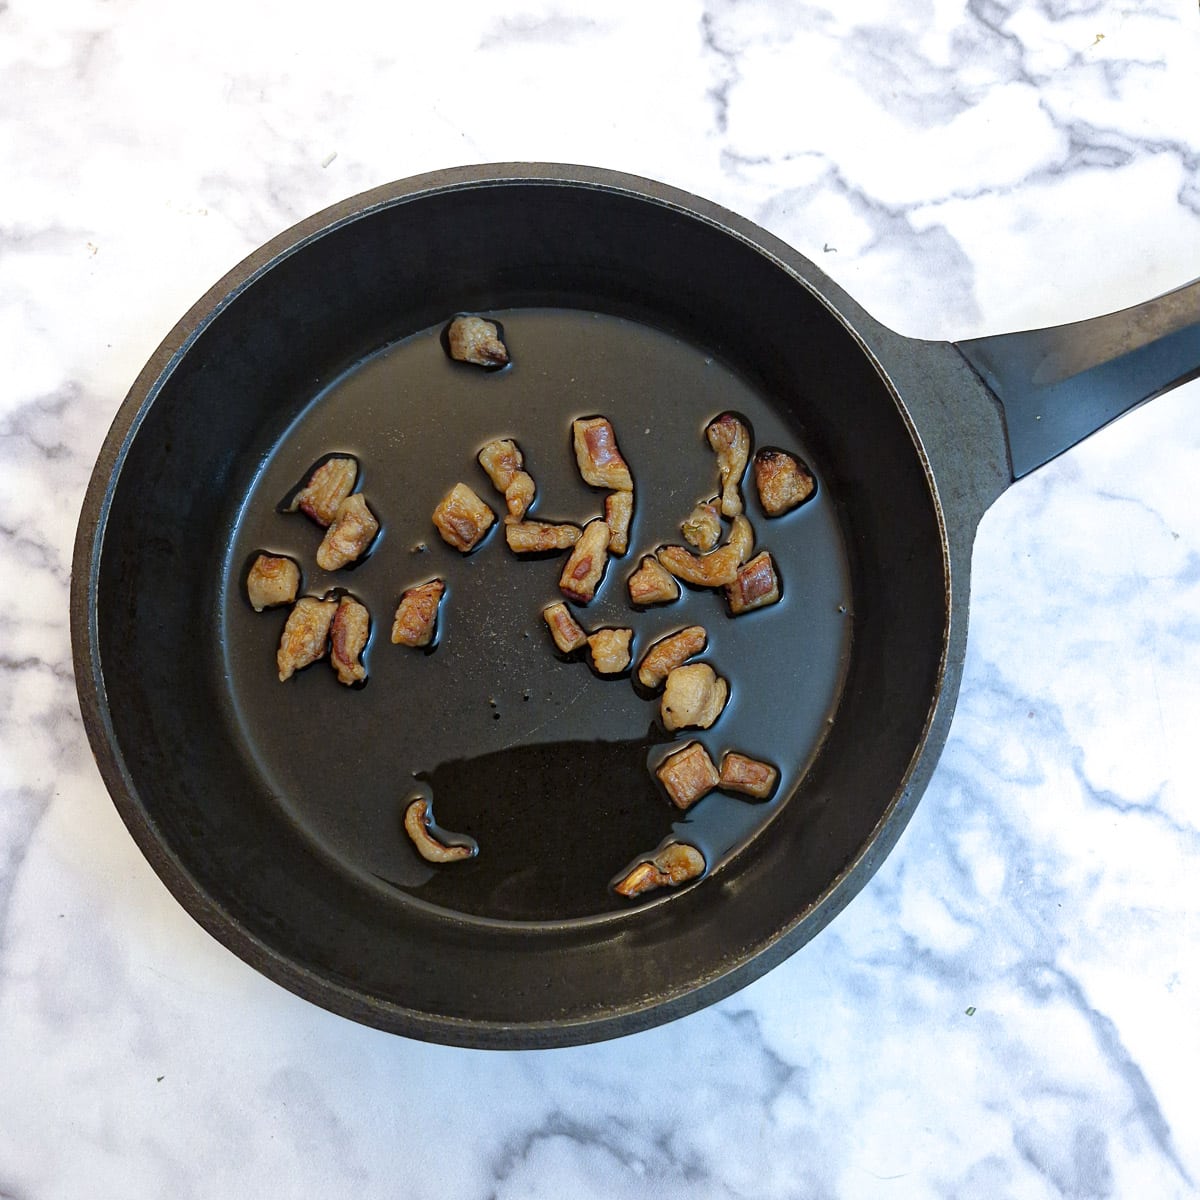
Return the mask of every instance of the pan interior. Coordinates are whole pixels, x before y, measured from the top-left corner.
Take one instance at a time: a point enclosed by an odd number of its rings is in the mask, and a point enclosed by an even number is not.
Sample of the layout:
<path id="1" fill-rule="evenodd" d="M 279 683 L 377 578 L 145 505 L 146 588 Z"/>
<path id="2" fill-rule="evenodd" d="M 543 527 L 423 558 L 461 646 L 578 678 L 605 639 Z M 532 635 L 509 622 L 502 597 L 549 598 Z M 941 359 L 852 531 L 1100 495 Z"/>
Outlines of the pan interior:
<path id="1" fill-rule="evenodd" d="M 939 509 L 901 405 L 844 322 L 745 227 L 729 228 L 718 211 L 613 186 L 541 177 L 396 188 L 309 221 L 233 273 L 171 335 L 121 410 L 91 511 L 97 523 L 85 704 L 110 790 L 141 848 L 180 900 L 215 935 L 272 978 L 341 1013 L 404 1033 L 473 1045 L 515 1046 L 585 1041 L 663 1020 L 726 993 L 801 944 L 846 901 L 846 875 L 865 877 L 921 743 L 940 678 L 948 599 Z M 704 740 L 775 760 L 787 778 L 769 807 L 709 795 L 685 826 L 724 867 L 662 899 L 615 909 L 606 882 L 637 852 L 651 850 L 678 820 L 649 781 L 654 703 L 553 655 L 537 612 L 554 595 L 560 560 L 514 561 L 495 533 L 468 559 L 440 545 L 428 524 L 433 504 L 459 478 L 500 508 L 473 455 L 490 436 L 516 437 L 540 488 L 536 515 L 579 520 L 598 512 L 601 496 L 580 484 L 569 452 L 569 419 L 590 412 L 611 416 L 638 487 L 633 546 L 582 623 L 633 625 L 640 642 L 697 618 L 711 633 L 710 661 L 734 685 L 731 707 Z M 818 500 L 779 522 L 749 510 L 758 538 L 779 560 L 785 600 L 776 608 L 729 621 L 715 596 L 689 593 L 678 607 L 633 616 L 624 603 L 624 576 L 716 483 L 702 425 L 725 407 L 748 416 L 757 442 L 800 451 L 820 477 Z M 248 557 L 259 548 L 295 554 L 309 592 L 340 585 L 367 602 L 376 624 L 363 691 L 342 689 L 323 663 L 280 685 L 272 662 L 282 614 L 251 612 L 241 591 Z M 315 570 L 316 527 L 274 508 L 319 456 L 341 449 L 362 459 L 362 490 L 384 525 L 367 562 L 330 579 Z M 482 853 L 460 874 L 426 875 L 402 839 L 398 806 L 417 783 L 431 785 L 439 824 L 478 836 Z M 493 375 L 446 362 L 436 332 L 458 310 L 500 315 L 515 355 L 512 371 Z M 444 572 L 450 587 L 440 648 L 427 658 L 387 642 L 392 608 L 403 587 Z"/>
<path id="2" fill-rule="evenodd" d="M 630 605 L 625 581 L 645 553 L 680 539 L 680 524 L 695 504 L 717 494 L 718 468 L 703 433 L 708 420 L 729 409 L 744 416 L 758 445 L 782 446 L 810 458 L 787 409 L 773 402 L 710 351 L 636 320 L 580 310 L 529 308 L 489 313 L 500 321 L 514 362 L 500 372 L 452 362 L 435 325 L 381 350 L 322 389 L 267 450 L 231 536 L 216 602 L 233 725 L 261 775 L 263 789 L 309 839 L 367 886 L 395 890 L 459 914 L 507 920 L 556 921 L 630 909 L 608 882 L 670 837 L 697 845 L 714 871 L 751 840 L 788 800 L 830 726 L 850 645 L 850 576 L 836 511 L 821 482 L 814 500 L 781 518 L 765 518 L 748 471 L 743 488 L 759 548 L 770 549 L 784 583 L 782 603 L 732 619 L 720 591 L 689 589 L 672 605 L 638 613 Z M 465 557 L 437 536 L 429 514 L 454 483 L 465 482 L 500 513 L 504 505 L 474 457 L 494 437 L 515 437 L 540 490 L 529 518 L 583 523 L 602 514 L 604 492 L 581 481 L 571 447 L 571 420 L 598 412 L 611 418 L 635 481 L 636 511 L 627 555 L 611 560 L 597 600 L 575 613 L 585 628 L 632 627 L 635 659 L 657 638 L 698 623 L 710 634 L 704 660 L 731 684 L 731 701 L 710 731 L 664 732 L 657 697 L 638 692 L 628 677 L 601 678 L 589 668 L 586 651 L 569 661 L 555 652 L 540 611 L 556 599 L 565 554 L 520 560 L 506 549 L 499 521 L 479 549 Z M 259 551 L 288 555 L 303 567 L 303 592 L 320 596 L 341 588 L 365 603 L 373 618 L 365 687 L 346 688 L 323 661 L 281 685 L 273 662 L 287 610 L 255 614 L 244 594 L 245 569 Z M 368 556 L 352 570 L 322 572 L 313 557 L 323 531 L 301 514 L 280 513 L 280 502 L 321 458 L 336 450 L 359 459 L 361 490 L 383 527 Z M 767 803 L 714 792 L 684 814 L 673 807 L 654 781 L 653 767 L 694 737 L 716 761 L 732 749 L 777 765 L 781 783 Z M 435 577 L 447 582 L 435 650 L 427 653 L 389 644 L 391 617 L 403 589 Z M 401 831 L 401 812 L 413 795 L 428 797 L 441 827 L 474 838 L 480 853 L 453 866 L 430 866 Z"/>

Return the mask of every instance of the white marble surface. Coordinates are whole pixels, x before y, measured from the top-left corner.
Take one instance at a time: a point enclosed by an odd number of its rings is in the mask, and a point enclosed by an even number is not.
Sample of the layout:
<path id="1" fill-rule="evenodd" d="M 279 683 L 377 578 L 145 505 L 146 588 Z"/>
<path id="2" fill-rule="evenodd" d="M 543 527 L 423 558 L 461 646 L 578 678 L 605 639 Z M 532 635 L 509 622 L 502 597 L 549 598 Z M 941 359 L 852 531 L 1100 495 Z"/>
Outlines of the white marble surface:
<path id="1" fill-rule="evenodd" d="M 367 1196 L 436 1197 L 1178 1197 L 1200 1192 L 1200 765 L 1200 510 L 1195 501 L 1200 383 L 1158 399 L 1009 491 L 986 517 L 977 543 L 971 633 L 961 702 L 941 766 L 898 849 L 848 911 L 804 950 L 745 991 L 686 1020 L 617 1042 L 563 1051 L 490 1054 L 423 1045 L 362 1028 L 310 1006 L 255 974 L 193 924 L 149 871 L 111 806 L 85 743 L 74 695 L 66 617 L 71 541 L 85 483 L 109 421 L 140 366 L 187 305 L 246 252 L 309 212 L 376 183 L 459 162 L 532 159 L 589 162 L 661 178 L 744 212 L 807 253 L 879 318 L 908 334 L 958 338 L 1082 317 L 1144 299 L 1200 274 L 1200 15 L 1191 0 L 860 0 L 857 4 L 676 0 L 580 7 L 535 0 L 507 10 L 472 0 L 453 5 L 0 0 L 0 748 L 0 1197 L 11 1200 L 99 1197 Z"/>

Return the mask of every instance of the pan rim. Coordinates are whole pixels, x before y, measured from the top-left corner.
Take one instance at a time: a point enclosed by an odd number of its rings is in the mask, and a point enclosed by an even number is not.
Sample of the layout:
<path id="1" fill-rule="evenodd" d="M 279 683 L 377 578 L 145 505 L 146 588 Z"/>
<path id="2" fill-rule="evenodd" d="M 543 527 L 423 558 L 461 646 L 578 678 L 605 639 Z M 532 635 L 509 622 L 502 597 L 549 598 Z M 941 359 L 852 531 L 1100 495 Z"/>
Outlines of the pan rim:
<path id="1" fill-rule="evenodd" d="M 71 631 L 77 691 L 87 734 L 105 786 L 139 849 L 176 900 L 210 934 L 274 981 L 334 1012 L 382 1029 L 449 1044 L 490 1048 L 513 1047 L 514 1030 L 524 1045 L 579 1045 L 664 1023 L 731 994 L 793 953 L 796 931 L 804 925 L 807 940 L 837 914 L 869 879 L 863 863 L 881 863 L 908 821 L 902 807 L 916 769 L 924 757 L 943 695 L 954 616 L 946 516 L 931 465 L 913 418 L 886 368 L 840 305 L 856 306 L 806 258 L 748 220 L 700 197 L 648 179 L 600 168 L 555 164 L 510 163 L 451 168 L 385 184 L 336 203 L 289 227 L 241 260 L 202 295 L 174 325 L 141 370 L 115 414 L 86 489 L 76 536 L 71 579 Z M 231 304 L 280 262 L 336 230 L 398 204 L 474 188 L 532 184 L 577 187 L 621 195 L 676 211 L 736 239 L 799 284 L 833 316 L 870 363 L 904 424 L 925 480 L 937 528 L 945 595 L 939 657 L 929 706 L 907 765 L 869 837 L 817 898 L 775 929 L 764 932 L 733 961 L 711 970 L 702 981 L 644 998 L 638 1005 L 604 1013 L 514 1024 L 481 1018 L 435 1015 L 356 990 L 289 957 L 258 937 L 197 880 L 161 834 L 132 777 L 112 724 L 98 637 L 99 569 L 111 507 L 128 453 L 149 410 L 199 336 Z M 546 922 L 503 922 L 535 930 Z"/>

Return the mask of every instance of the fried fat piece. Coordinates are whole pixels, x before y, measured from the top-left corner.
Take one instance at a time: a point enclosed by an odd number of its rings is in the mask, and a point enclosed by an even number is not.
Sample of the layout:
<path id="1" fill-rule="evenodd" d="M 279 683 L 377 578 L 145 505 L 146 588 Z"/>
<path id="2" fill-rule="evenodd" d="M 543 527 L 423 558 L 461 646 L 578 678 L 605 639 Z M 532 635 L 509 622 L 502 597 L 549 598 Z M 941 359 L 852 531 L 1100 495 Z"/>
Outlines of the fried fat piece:
<path id="1" fill-rule="evenodd" d="M 391 634 L 391 643 L 416 648 L 428 647 L 433 641 L 441 602 L 445 592 L 445 582 L 438 578 L 408 589 L 403 593 L 395 614 Z"/>
<path id="2" fill-rule="evenodd" d="M 500 337 L 498 327 L 493 323 L 476 316 L 460 316 L 451 322 L 448 332 L 449 353 L 453 359 L 485 367 L 498 367 L 509 363 L 508 351 Z"/>
<path id="3" fill-rule="evenodd" d="M 468 553 L 478 545 L 495 520 L 495 515 L 470 487 L 459 481 L 436 507 L 432 515 L 432 519 L 444 541 L 464 554 Z"/>
<path id="4" fill-rule="evenodd" d="M 721 531 L 720 511 L 715 500 L 697 504 L 690 515 L 680 526 L 685 541 L 702 553 L 710 552 L 720 543 Z"/>
<path id="5" fill-rule="evenodd" d="M 710 728 L 721 714 L 728 699 L 729 689 L 727 681 L 717 675 L 707 663 L 699 663 L 677 667 L 668 673 L 660 707 L 660 714 L 665 729 L 672 732 L 684 728 Z"/>
<path id="6" fill-rule="evenodd" d="M 670 755 L 660 764 L 655 773 L 667 792 L 673 804 L 681 810 L 686 810 L 719 785 L 719 774 L 703 745 L 698 742 L 691 742 L 680 750 Z"/>
<path id="7" fill-rule="evenodd" d="M 701 875 L 706 868 L 706 862 L 701 852 L 695 847 L 686 843 L 671 842 L 647 861 L 640 862 L 626 876 L 613 886 L 615 891 L 629 899 L 647 892 L 666 886 L 672 887 Z"/>
<path id="8" fill-rule="evenodd" d="M 367 671 L 359 659 L 369 639 L 370 617 L 367 608 L 360 602 L 350 596 L 342 596 L 332 623 L 330 638 L 330 660 L 340 682 L 348 686 L 366 680 Z"/>
<path id="9" fill-rule="evenodd" d="M 744 510 L 740 490 L 740 482 L 749 460 L 750 436 L 746 426 L 732 413 L 726 412 L 714 419 L 706 429 L 707 440 L 716 454 L 720 473 L 721 494 L 720 501 L 721 512 L 728 517 L 735 517 Z"/>
<path id="10" fill-rule="evenodd" d="M 804 503 L 812 497 L 816 489 L 816 480 L 806 464 L 792 455 L 774 448 L 764 448 L 756 453 L 753 466 L 755 482 L 764 512 L 771 517 L 778 516 Z"/>
<path id="11" fill-rule="evenodd" d="M 571 653 L 588 643 L 588 638 L 581 626 L 577 623 L 564 602 L 556 602 L 543 610 L 542 615 L 548 626 L 556 646 L 562 653 Z"/>
<path id="12" fill-rule="evenodd" d="M 608 526 L 604 521 L 597 519 L 588 523 L 574 547 L 561 575 L 559 583 L 560 590 L 569 598 L 581 604 L 588 604 L 594 597 L 607 565 L 608 545 L 611 534 Z"/>
<path id="13" fill-rule="evenodd" d="M 769 551 L 763 551 L 739 569 L 733 582 L 724 589 L 730 612 L 735 615 L 774 604 L 780 599 L 781 593 L 773 559 Z"/>
<path id="14" fill-rule="evenodd" d="M 605 520 L 610 528 L 610 536 L 609 549 L 612 554 L 619 556 L 624 555 L 628 548 L 628 536 L 634 508 L 633 491 L 614 491 L 606 495 L 604 508 Z"/>
<path id="15" fill-rule="evenodd" d="M 745 516 L 739 515 L 733 519 L 729 541 L 719 549 L 700 557 L 679 546 L 659 547 L 657 558 L 664 568 L 677 578 L 694 585 L 705 587 L 725 586 L 735 582 L 739 568 L 752 551 L 754 543 L 753 530 Z"/>
<path id="16" fill-rule="evenodd" d="M 322 526 L 327 527 L 332 523 L 339 506 L 353 490 L 357 479 L 358 469 L 357 461 L 351 457 L 332 457 L 314 471 L 305 486 L 295 494 L 286 511 L 292 512 L 301 511 Z"/>
<path id="17" fill-rule="evenodd" d="M 707 632 L 702 626 L 695 625 L 663 638 L 653 644 L 642 658 L 638 668 L 637 680 L 646 688 L 657 688 L 665 681 L 670 672 L 681 666 L 687 659 L 702 652 L 707 644 Z"/>
<path id="18" fill-rule="evenodd" d="M 510 439 L 498 439 L 487 444 L 478 454 L 478 460 L 493 484 L 505 497 L 508 514 L 507 521 L 521 521 L 536 497 L 536 485 L 531 476 L 523 470 L 523 455 L 516 443 Z"/>
<path id="19" fill-rule="evenodd" d="M 330 629 L 339 605 L 336 600 L 324 600 L 306 596 L 297 601 L 287 619 L 277 653 L 277 665 L 280 682 L 286 681 L 297 671 L 324 657 L 326 653 Z"/>
<path id="20" fill-rule="evenodd" d="M 441 864 L 464 860 L 473 857 L 475 850 L 474 846 L 463 844 L 446 844 L 435 838 L 430 829 L 430 817 L 428 801 L 416 798 L 406 807 L 404 817 L 404 828 L 422 858 L 429 862 Z"/>
<path id="21" fill-rule="evenodd" d="M 775 787 L 779 776 L 778 770 L 769 764 L 735 752 L 728 752 L 721 761 L 719 786 L 724 790 L 737 792 L 759 799 L 767 799 Z"/>
<path id="22" fill-rule="evenodd" d="M 614 675 L 622 673 L 629 667 L 631 660 L 630 647 L 634 630 L 626 628 L 601 629 L 586 638 L 590 649 L 593 667 L 599 674 Z"/>
<path id="23" fill-rule="evenodd" d="M 585 418 L 573 421 L 574 448 L 581 475 L 587 484 L 619 491 L 632 491 L 633 483 L 629 468 L 619 451 L 613 426 L 606 417 Z"/>
<path id="24" fill-rule="evenodd" d="M 554 524 L 532 521 L 519 521 L 505 524 L 505 537 L 509 549 L 516 554 L 542 553 L 569 549 L 579 541 L 582 532 L 578 526 L 568 523 Z"/>
<path id="25" fill-rule="evenodd" d="M 633 604 L 639 606 L 647 606 L 669 603 L 678 599 L 680 595 L 680 586 L 666 569 L 652 556 L 647 555 L 643 557 L 638 569 L 629 576 L 627 583 L 630 599 Z"/>
<path id="26" fill-rule="evenodd" d="M 380 528 L 378 521 L 370 511 L 362 495 L 357 493 L 348 497 L 341 502 L 316 554 L 316 562 L 323 570 L 332 571 L 339 569 L 358 559 L 366 550 L 374 539 Z"/>
<path id="27" fill-rule="evenodd" d="M 246 580 L 247 593 L 250 604 L 257 613 L 265 608 L 294 603 L 300 582 L 300 571 L 296 563 L 289 558 L 264 554 L 258 555 L 251 567 Z"/>

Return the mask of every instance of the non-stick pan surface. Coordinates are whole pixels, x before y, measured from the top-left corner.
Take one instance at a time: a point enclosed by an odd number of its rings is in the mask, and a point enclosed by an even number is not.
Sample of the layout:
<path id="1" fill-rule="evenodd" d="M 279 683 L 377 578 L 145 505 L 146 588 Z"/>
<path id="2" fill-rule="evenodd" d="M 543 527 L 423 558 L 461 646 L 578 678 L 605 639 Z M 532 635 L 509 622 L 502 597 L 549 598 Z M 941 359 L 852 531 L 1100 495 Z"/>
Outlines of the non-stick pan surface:
<path id="1" fill-rule="evenodd" d="M 202 925 L 267 975 L 331 1010 L 403 1034 L 474 1046 L 533 1046 L 596 1040 L 673 1018 L 736 989 L 802 944 L 847 902 L 895 840 L 916 798 L 922 746 L 949 709 L 938 702 L 965 600 L 950 585 L 954 530 L 907 405 L 852 323 L 747 224 L 673 191 L 595 171 L 474 169 L 381 189 L 303 223 L 242 264 L 186 316 L 136 382 L 103 451 L 81 521 L 73 599 L 79 692 L 98 760 L 121 814 L 157 872 Z M 608 415 L 636 480 L 630 553 L 610 563 L 601 596 L 577 614 L 585 627 L 632 626 L 636 656 L 658 636 L 697 622 L 709 630 L 708 660 L 732 685 L 730 708 L 708 732 L 665 734 L 654 699 L 554 652 L 539 611 L 556 597 L 562 558 L 514 559 L 497 528 L 470 557 L 444 546 L 429 521 L 435 503 L 460 479 L 502 510 L 474 455 L 491 437 L 515 437 L 539 486 L 533 517 L 580 521 L 599 514 L 604 494 L 581 483 L 569 448 L 573 417 Z M 703 426 L 725 409 L 746 417 L 756 442 L 800 453 L 819 477 L 816 499 L 782 519 L 765 518 L 747 478 L 748 517 L 783 577 L 781 604 L 731 620 L 718 593 L 688 590 L 675 606 L 633 612 L 624 582 L 643 554 L 678 538 L 679 522 L 717 487 Z M 282 611 L 253 612 L 244 596 L 245 569 L 260 549 L 294 557 L 309 595 L 342 589 L 366 603 L 373 617 L 366 686 L 347 690 L 321 662 L 282 685 L 274 674 Z M 320 572 L 313 557 L 322 531 L 280 504 L 316 462 L 335 451 L 359 458 L 361 489 L 383 527 L 367 558 L 349 571 Z M 684 816 L 670 806 L 651 773 L 664 754 L 696 736 L 715 756 L 736 749 L 778 765 L 782 782 L 766 803 L 713 792 Z M 671 835 L 701 846 L 709 865 L 700 881 L 632 903 L 611 892 L 612 877 Z M 404 588 L 437 576 L 449 584 L 436 649 L 425 654 L 389 644 L 391 613 Z M 440 338 L 448 318 L 464 310 L 500 320 L 514 361 L 495 373 L 449 361 Z M 400 828 L 404 801 L 430 795 L 439 825 L 478 841 L 478 857 L 446 868 L 423 863 Z M 971 460 L 998 478 L 1004 450 L 994 403 L 969 418 L 992 435 Z M 1001 485 L 951 475 L 973 515 Z M 969 370 L 930 365 L 927 391 Z"/>

